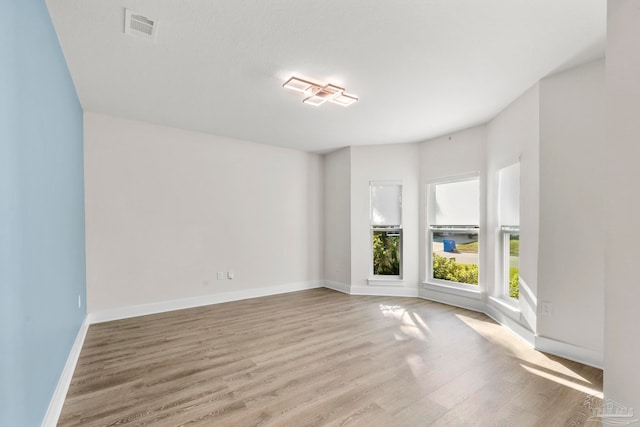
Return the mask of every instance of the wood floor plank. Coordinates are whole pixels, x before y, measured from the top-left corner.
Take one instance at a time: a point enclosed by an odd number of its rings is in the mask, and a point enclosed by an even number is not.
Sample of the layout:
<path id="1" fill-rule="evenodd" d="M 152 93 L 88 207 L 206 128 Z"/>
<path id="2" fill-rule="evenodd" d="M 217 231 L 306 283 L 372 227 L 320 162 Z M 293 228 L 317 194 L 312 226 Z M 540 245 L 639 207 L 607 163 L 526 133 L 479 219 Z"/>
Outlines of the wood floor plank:
<path id="1" fill-rule="evenodd" d="M 351 296 L 325 289 L 304 291 L 120 320 L 90 326 L 59 421 L 58 426 L 326 426 L 529 425 L 583 425 L 602 390 L 602 371 L 538 352 L 482 314 L 419 299 L 389 297 Z M 588 407 L 584 400 L 595 395 Z"/>

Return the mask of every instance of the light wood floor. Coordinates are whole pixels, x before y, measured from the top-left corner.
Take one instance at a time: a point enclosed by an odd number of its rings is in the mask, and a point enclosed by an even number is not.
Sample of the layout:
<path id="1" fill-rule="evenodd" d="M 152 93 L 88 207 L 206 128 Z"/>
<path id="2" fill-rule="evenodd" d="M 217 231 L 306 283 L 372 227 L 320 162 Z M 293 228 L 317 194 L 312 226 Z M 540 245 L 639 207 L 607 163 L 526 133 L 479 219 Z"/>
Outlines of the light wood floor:
<path id="1" fill-rule="evenodd" d="M 602 401 L 589 397 L 602 391 L 602 371 L 532 350 L 523 341 L 482 314 L 413 298 L 350 296 L 323 288 L 92 325 L 89 329 L 58 426 L 152 425 L 157 426 L 199 425 L 208 426 L 322 426 L 326 425 L 383 426 L 469 425 L 488 426 L 562 426 L 597 425 L 586 419 Z"/>

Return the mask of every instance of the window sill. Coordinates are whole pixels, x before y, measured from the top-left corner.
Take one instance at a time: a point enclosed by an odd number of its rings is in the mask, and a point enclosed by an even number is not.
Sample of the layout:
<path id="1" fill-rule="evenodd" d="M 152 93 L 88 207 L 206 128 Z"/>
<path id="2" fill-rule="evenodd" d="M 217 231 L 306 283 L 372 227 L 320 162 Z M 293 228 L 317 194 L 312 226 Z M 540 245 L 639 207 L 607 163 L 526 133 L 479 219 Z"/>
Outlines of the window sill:
<path id="1" fill-rule="evenodd" d="M 396 277 L 384 278 L 386 277 L 371 277 L 367 279 L 368 285 L 373 286 L 396 286 L 400 287 L 404 286 L 404 281 L 402 278 Z"/>
<path id="2" fill-rule="evenodd" d="M 469 286 L 459 285 L 452 285 L 440 283 L 428 282 L 422 282 L 423 288 L 434 291 L 456 295 L 467 297 L 467 298 L 482 299 L 482 293 L 479 288 Z"/>

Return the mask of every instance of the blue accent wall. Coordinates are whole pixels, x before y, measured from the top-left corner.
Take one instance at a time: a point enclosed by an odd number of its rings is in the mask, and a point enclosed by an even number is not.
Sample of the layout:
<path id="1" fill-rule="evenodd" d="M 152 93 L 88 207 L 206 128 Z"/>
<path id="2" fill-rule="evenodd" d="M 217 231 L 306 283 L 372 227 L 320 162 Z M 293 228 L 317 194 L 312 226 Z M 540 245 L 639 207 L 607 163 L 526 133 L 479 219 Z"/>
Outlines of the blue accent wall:
<path id="1" fill-rule="evenodd" d="M 44 0 L 0 0 L 0 426 L 40 426 L 86 311 L 83 164 L 83 115 L 78 99 Z M 82 307 L 78 308 L 78 295 L 82 301 Z"/>

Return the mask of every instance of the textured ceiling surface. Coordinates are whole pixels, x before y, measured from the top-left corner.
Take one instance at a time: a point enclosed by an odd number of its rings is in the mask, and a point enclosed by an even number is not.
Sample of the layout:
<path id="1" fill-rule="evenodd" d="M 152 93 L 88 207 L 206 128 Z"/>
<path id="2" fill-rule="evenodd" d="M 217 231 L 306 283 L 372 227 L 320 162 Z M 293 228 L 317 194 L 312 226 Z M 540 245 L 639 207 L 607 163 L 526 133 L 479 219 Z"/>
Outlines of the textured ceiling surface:
<path id="1" fill-rule="evenodd" d="M 486 122 L 537 81 L 550 73 L 604 55 L 606 4 L 605 0 L 322 0 L 46 0 L 83 109 L 87 111 L 307 151 L 324 152 L 350 145 L 416 142 Z M 361 99 L 349 108 L 328 104 L 317 107 L 303 104 L 301 94 L 282 89 L 282 84 L 292 75 L 318 82 L 338 84 Z M 156 42 L 124 34 L 125 7 L 159 21 Z"/>

